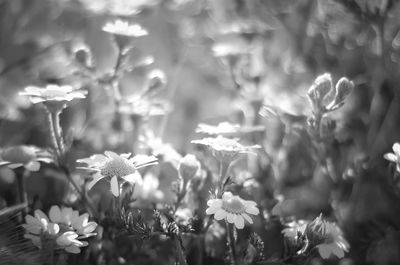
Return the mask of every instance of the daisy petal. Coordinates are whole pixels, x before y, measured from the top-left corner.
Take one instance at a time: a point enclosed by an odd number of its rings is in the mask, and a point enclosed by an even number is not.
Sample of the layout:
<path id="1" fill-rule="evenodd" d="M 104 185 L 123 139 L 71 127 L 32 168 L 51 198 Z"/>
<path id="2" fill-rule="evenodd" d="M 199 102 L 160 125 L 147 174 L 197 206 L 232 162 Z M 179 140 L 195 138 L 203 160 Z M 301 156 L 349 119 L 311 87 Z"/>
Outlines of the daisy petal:
<path id="1" fill-rule="evenodd" d="M 217 220 L 221 220 L 223 219 L 227 216 L 227 212 L 225 210 L 221 209 L 220 209 L 214 214 L 214 218 Z"/>
<path id="2" fill-rule="evenodd" d="M 243 229 L 244 227 L 244 220 L 242 216 L 240 215 L 235 215 L 234 218 L 234 222 L 237 229 Z"/>

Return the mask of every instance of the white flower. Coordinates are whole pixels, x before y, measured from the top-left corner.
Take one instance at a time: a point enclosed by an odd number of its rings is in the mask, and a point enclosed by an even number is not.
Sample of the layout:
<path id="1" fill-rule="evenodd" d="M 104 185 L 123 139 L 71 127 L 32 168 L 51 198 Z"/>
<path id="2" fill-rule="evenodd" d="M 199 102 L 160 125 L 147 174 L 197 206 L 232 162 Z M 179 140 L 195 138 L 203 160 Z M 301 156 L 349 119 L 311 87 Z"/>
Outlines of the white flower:
<path id="1" fill-rule="evenodd" d="M 86 213 L 79 215 L 79 212 L 72 209 L 73 208 L 65 207 L 60 209 L 58 206 L 52 206 L 49 212 L 49 217 L 39 209 L 34 212 L 34 216 L 28 215 L 24 218 L 26 223 L 22 225 L 26 231 L 25 238 L 31 239 L 34 245 L 41 248 L 43 239 L 49 240 L 54 242 L 57 249 L 63 249 L 70 253 L 80 253 L 80 248 L 88 245 L 87 241 L 80 241 L 80 240 L 97 234 L 92 232 L 96 229 L 97 225 L 95 222 L 88 222 L 88 214 Z"/>
<path id="2" fill-rule="evenodd" d="M 400 144 L 398 143 L 394 143 L 392 147 L 394 153 L 386 153 L 384 156 L 385 159 L 392 162 L 396 163 L 396 169 L 399 173 L 400 171 Z"/>
<path id="3" fill-rule="evenodd" d="M 235 224 L 236 228 L 240 229 L 244 229 L 244 219 L 252 225 L 253 221 L 249 215 L 258 215 L 260 210 L 256 207 L 256 203 L 254 201 L 244 200 L 239 197 L 234 195 L 230 192 L 225 192 L 222 197 L 222 199 L 212 199 L 207 202 L 207 204 L 209 207 L 205 213 L 209 215 L 214 214 L 214 219 L 219 220 L 226 219 L 230 223 Z"/>
<path id="4" fill-rule="evenodd" d="M 89 166 L 83 168 L 91 171 L 95 171 L 95 174 L 93 176 L 93 180 L 89 183 L 88 188 L 90 189 L 100 180 L 104 178 L 108 179 L 111 184 L 111 191 L 115 196 L 119 196 L 119 181 L 126 181 L 131 182 L 137 179 L 138 174 L 137 169 L 147 166 L 157 164 L 157 160 L 154 156 L 141 155 L 137 155 L 131 158 L 131 154 L 121 154 L 119 155 L 113 152 L 109 151 L 105 151 L 104 155 L 100 154 L 93 155 L 90 157 L 77 160 L 78 163 L 85 163 Z"/>
<path id="5" fill-rule="evenodd" d="M 194 140 L 190 142 L 192 143 L 205 146 L 209 148 L 217 159 L 224 162 L 232 162 L 240 154 L 253 153 L 251 149 L 258 148 L 260 147 L 256 145 L 250 146 L 245 146 L 239 143 L 237 139 L 232 139 L 226 138 L 222 136 L 219 136 L 214 138 L 208 137 L 210 138 L 204 138 L 200 140 Z"/>
<path id="6" fill-rule="evenodd" d="M 265 130 L 266 129 L 262 126 L 253 126 L 251 127 L 247 126 L 243 127 L 238 124 L 234 124 L 227 122 L 222 122 L 215 126 L 201 123 L 200 123 L 196 129 L 196 133 L 203 133 L 211 135 L 221 135 L 227 137 L 232 137 L 237 136 L 243 134 L 255 132 L 261 132 Z"/>
<path id="7" fill-rule="evenodd" d="M 67 85 L 63 86 L 53 85 L 50 84 L 43 88 L 32 86 L 26 87 L 24 91 L 18 94 L 23 95 L 30 96 L 30 99 L 33 104 L 44 102 L 62 102 L 71 101 L 77 98 L 85 98 L 88 91 L 80 90 L 76 90 L 72 87 Z"/>
<path id="8" fill-rule="evenodd" d="M 49 163 L 53 161 L 51 158 L 49 153 L 38 148 L 33 146 L 26 146 L 22 145 L 20 146 L 16 146 L 7 148 L 3 150 L 0 155 L 0 166 L 6 165 L 12 169 L 23 167 L 27 170 L 32 172 L 40 170 L 40 162 Z"/>
<path id="9" fill-rule="evenodd" d="M 116 35 L 119 35 L 131 37 L 140 37 L 148 35 L 148 31 L 142 28 L 140 25 L 136 24 L 129 24 L 128 22 L 120 20 L 117 20 L 113 22 L 109 22 L 103 27 L 103 31 Z"/>

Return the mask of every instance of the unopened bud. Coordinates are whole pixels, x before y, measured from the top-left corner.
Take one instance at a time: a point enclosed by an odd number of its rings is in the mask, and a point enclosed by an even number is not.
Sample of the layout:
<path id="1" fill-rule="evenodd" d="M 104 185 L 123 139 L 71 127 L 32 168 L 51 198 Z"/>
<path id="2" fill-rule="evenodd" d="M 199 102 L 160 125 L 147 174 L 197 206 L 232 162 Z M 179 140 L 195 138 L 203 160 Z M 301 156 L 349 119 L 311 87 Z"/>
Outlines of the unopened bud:
<path id="1" fill-rule="evenodd" d="M 200 163 L 195 156 L 191 154 L 187 154 L 186 156 L 181 159 L 178 167 L 179 173 L 182 178 L 186 181 L 191 179 L 193 178 L 200 167 Z"/>
<path id="2" fill-rule="evenodd" d="M 343 102 L 346 98 L 352 91 L 354 88 L 354 83 L 345 77 L 343 77 L 337 82 L 336 86 L 336 90 L 335 101 L 337 103 Z"/>
<path id="3" fill-rule="evenodd" d="M 318 76 L 315 80 L 313 84 L 308 91 L 308 96 L 310 99 L 315 108 L 319 108 L 322 104 L 323 100 L 333 88 L 333 85 L 331 76 L 329 73 L 325 73 L 325 74 Z"/>
<path id="4" fill-rule="evenodd" d="M 166 76 L 164 72 L 158 69 L 154 69 L 147 75 L 149 82 L 147 93 L 152 93 L 157 91 L 163 87 L 164 87 L 167 81 L 167 80 Z"/>

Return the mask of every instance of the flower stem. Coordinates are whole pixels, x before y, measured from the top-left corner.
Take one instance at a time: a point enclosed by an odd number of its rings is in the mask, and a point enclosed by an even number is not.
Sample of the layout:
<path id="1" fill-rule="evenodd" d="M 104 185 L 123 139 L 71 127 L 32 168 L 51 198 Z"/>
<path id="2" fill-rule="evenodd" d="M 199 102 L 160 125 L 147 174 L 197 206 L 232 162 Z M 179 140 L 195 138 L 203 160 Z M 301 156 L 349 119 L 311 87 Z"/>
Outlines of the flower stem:
<path id="1" fill-rule="evenodd" d="M 219 188 L 217 196 L 217 198 L 221 198 L 222 195 L 224 191 L 227 180 L 227 175 L 230 164 L 230 163 L 225 162 L 221 161 L 220 164 L 219 173 L 219 177 L 220 181 Z"/>
<path id="2" fill-rule="evenodd" d="M 174 236 L 175 245 L 176 245 L 177 254 L 177 258 L 179 262 L 180 265 L 187 265 L 186 257 L 185 256 L 182 246 L 181 247 L 181 242 L 178 236 Z"/>
<path id="3" fill-rule="evenodd" d="M 236 265 L 236 256 L 235 243 L 235 239 L 233 233 L 233 231 L 231 231 L 231 225 L 226 221 L 225 220 L 227 235 L 227 241 L 229 248 L 229 253 L 232 265 Z"/>
<path id="4" fill-rule="evenodd" d="M 48 112 L 48 118 L 50 133 L 53 146 L 55 151 L 58 158 L 60 158 L 61 154 L 61 150 L 59 145 L 59 141 L 57 139 L 57 134 L 55 128 L 60 126 L 55 125 L 55 123 L 57 119 L 53 116 L 57 115 L 49 111 Z"/>
<path id="5" fill-rule="evenodd" d="M 19 202 L 26 206 L 22 209 L 22 213 L 24 217 L 27 213 L 27 209 L 28 203 L 26 188 L 24 180 L 27 175 L 28 175 L 28 171 L 24 169 L 21 171 L 17 170 L 16 173 L 17 180 L 18 192 Z"/>

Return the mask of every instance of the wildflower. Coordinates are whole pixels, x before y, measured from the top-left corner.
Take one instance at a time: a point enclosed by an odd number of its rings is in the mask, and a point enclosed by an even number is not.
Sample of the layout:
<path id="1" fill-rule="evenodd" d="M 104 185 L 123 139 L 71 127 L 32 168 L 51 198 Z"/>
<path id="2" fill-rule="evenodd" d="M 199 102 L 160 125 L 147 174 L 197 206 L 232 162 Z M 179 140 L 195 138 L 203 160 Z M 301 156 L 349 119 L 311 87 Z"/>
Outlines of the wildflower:
<path id="1" fill-rule="evenodd" d="M 40 170 L 40 162 L 49 163 L 53 162 L 49 153 L 38 148 L 33 146 L 19 145 L 21 146 L 16 146 L 7 148 L 3 150 L 0 155 L 0 166 L 7 165 L 9 168 L 14 169 L 21 167 L 23 167 L 27 170 L 33 172 Z"/>
<path id="2" fill-rule="evenodd" d="M 93 180 L 88 184 L 88 188 L 90 189 L 100 180 L 104 178 L 108 179 L 111 183 L 111 190 L 115 196 L 119 196 L 119 181 L 123 180 L 126 181 L 132 182 L 132 179 L 136 179 L 137 169 L 147 166 L 157 164 L 157 160 L 154 156 L 141 155 L 137 155 L 131 158 L 131 154 L 123 154 L 119 155 L 113 152 L 109 151 L 105 151 L 104 154 L 97 154 L 90 157 L 77 160 L 78 163 L 84 163 L 88 165 L 88 167 L 81 167 L 81 168 L 96 172 L 93 176 Z"/>
<path id="3" fill-rule="evenodd" d="M 113 35 L 118 46 L 122 49 L 126 47 L 130 42 L 131 38 L 135 38 L 144 36 L 148 35 L 148 31 L 141 27 L 140 25 L 136 24 L 129 24 L 128 22 L 121 20 L 117 20 L 113 22 L 108 22 L 102 29 L 104 30 L 103 31 L 107 32 Z"/>
<path id="4" fill-rule="evenodd" d="M 304 233 L 310 241 L 310 244 L 314 245 L 318 250 L 321 257 L 325 259 L 329 258 L 332 254 L 340 258 L 344 258 L 344 253 L 348 251 L 349 247 L 348 242 L 344 239 L 343 234 L 341 230 L 335 223 L 329 222 L 323 219 L 322 215 L 321 215 L 308 224 L 304 232 Z"/>
<path id="5" fill-rule="evenodd" d="M 87 241 L 81 241 L 81 239 L 96 235 L 93 232 L 98 225 L 94 222 L 88 222 L 88 214 L 79 215 L 79 211 L 75 211 L 71 208 L 63 208 L 61 209 L 57 206 L 52 206 L 49 212 L 49 217 L 40 210 L 35 210 L 34 216 L 28 215 L 25 218 L 25 224 L 22 224 L 26 231 L 25 238 L 31 239 L 33 243 L 38 247 L 41 248 L 44 240 L 50 242 L 55 245 L 55 249 L 63 249 L 67 252 L 72 253 L 80 253 L 80 248 L 88 245 Z"/>
<path id="6" fill-rule="evenodd" d="M 50 84 L 43 88 L 32 86 L 26 87 L 24 91 L 19 93 L 21 95 L 25 95 L 30 97 L 30 99 L 33 104 L 42 103 L 51 111 L 55 108 L 58 110 L 64 108 L 66 103 L 73 100 L 77 98 L 81 98 L 81 99 L 86 97 L 87 91 L 83 90 L 76 90 L 71 86 L 66 85 L 62 86 L 54 85 Z"/>
<path id="7" fill-rule="evenodd" d="M 250 149 L 259 148 L 260 147 L 256 145 L 250 146 L 245 146 L 239 143 L 237 139 L 232 139 L 226 138 L 222 136 L 220 136 L 213 138 L 204 138 L 200 140 L 195 140 L 191 141 L 192 143 L 202 145 L 207 147 L 211 150 L 213 154 L 219 161 L 229 163 L 233 161 L 240 154 L 253 153 Z"/>
<path id="8" fill-rule="evenodd" d="M 304 220 L 296 220 L 298 221 L 293 221 L 285 225 L 289 226 L 281 231 L 284 235 L 285 236 L 289 238 L 297 238 L 299 234 L 304 234 L 304 232 L 307 226 L 308 222 Z"/>
<path id="9" fill-rule="evenodd" d="M 226 219 L 230 223 L 234 224 L 238 229 L 244 229 L 244 219 L 252 225 L 253 221 L 249 215 L 259 215 L 259 210 L 256 206 L 256 202 L 241 199 L 239 196 L 234 195 L 230 192 L 225 192 L 222 197 L 222 199 L 212 199 L 207 202 L 207 204 L 209 207 L 205 213 L 209 215 L 214 214 L 214 219 L 219 220 Z"/>
<path id="10" fill-rule="evenodd" d="M 238 124 L 232 124 L 228 122 L 222 122 L 215 126 L 201 123 L 197 126 L 196 133 L 203 133 L 211 135 L 221 135 L 227 137 L 232 137 L 237 136 L 241 134 L 243 134 L 255 132 L 261 132 L 265 130 L 264 126 L 243 127 Z"/>
<path id="11" fill-rule="evenodd" d="M 163 202 L 168 203 L 168 199 L 165 197 L 165 193 L 160 190 L 160 182 L 158 178 L 154 174 L 148 173 L 142 179 L 140 176 L 133 181 L 135 185 L 133 198 L 138 201 L 137 203 L 141 205 L 143 204 Z"/>
<path id="12" fill-rule="evenodd" d="M 354 88 L 354 83 L 347 78 L 343 77 L 339 80 L 334 89 L 334 87 L 331 75 L 327 73 L 319 76 L 315 79 L 313 84 L 310 88 L 307 93 L 315 114 L 323 114 L 330 111 L 333 111 L 341 107 L 344 103 L 344 101 Z"/>
<path id="13" fill-rule="evenodd" d="M 200 163 L 196 158 L 195 156 L 191 154 L 188 154 L 182 158 L 179 163 L 178 170 L 181 177 L 186 181 L 187 181 L 193 178 L 199 169 L 200 167 Z"/>
<path id="14" fill-rule="evenodd" d="M 386 153 L 384 156 L 385 159 L 392 162 L 396 163 L 396 168 L 397 172 L 400 172 L 400 144 L 398 143 L 394 143 L 392 147 L 393 151 L 393 153 Z"/>

